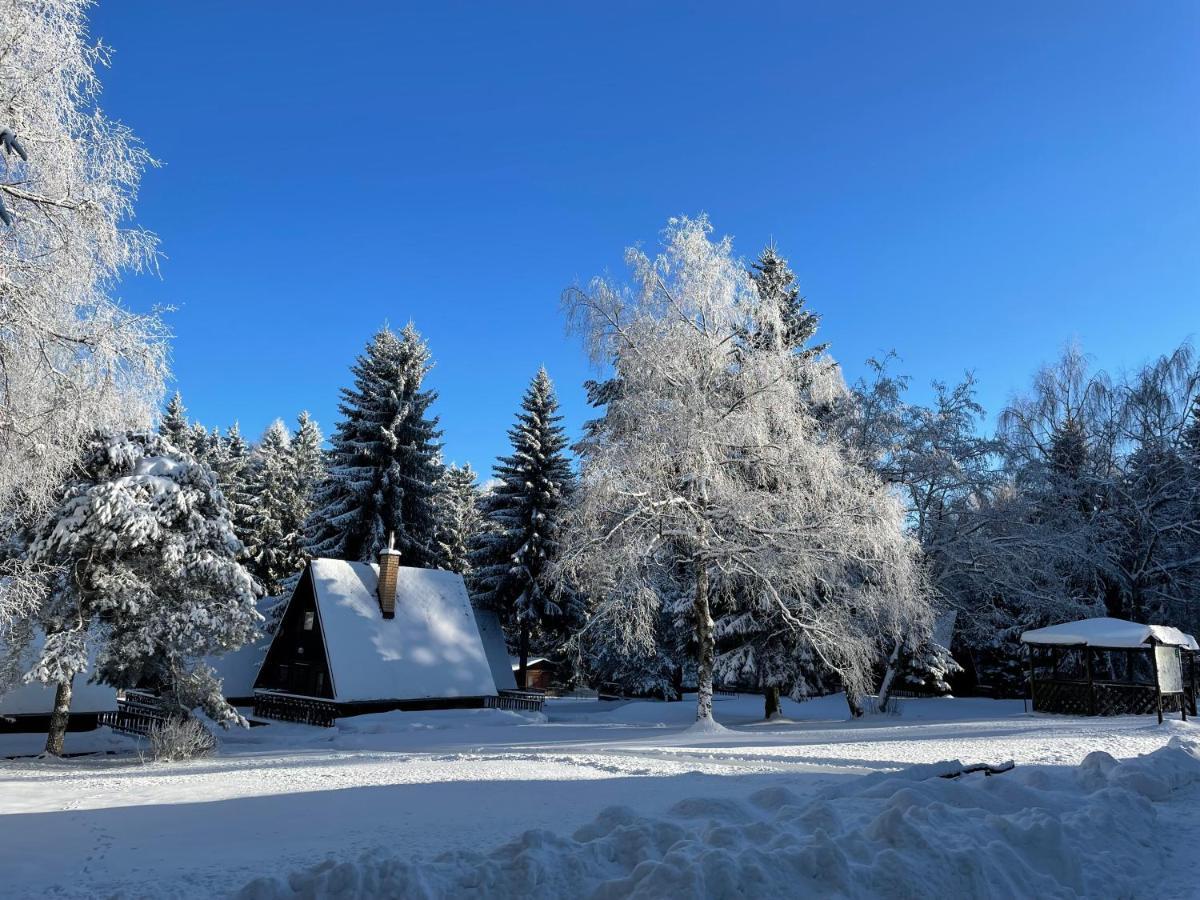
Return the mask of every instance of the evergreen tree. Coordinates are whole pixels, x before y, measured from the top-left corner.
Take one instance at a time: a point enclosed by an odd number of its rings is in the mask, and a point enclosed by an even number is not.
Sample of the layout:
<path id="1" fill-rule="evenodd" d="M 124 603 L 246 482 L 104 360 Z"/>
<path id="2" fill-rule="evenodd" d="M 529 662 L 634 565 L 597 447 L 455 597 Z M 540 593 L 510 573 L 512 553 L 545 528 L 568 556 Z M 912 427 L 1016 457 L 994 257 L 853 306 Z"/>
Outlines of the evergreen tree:
<path id="1" fill-rule="evenodd" d="M 230 512 L 235 533 L 240 541 L 246 543 L 250 533 L 255 500 L 247 479 L 250 460 L 250 447 L 241 434 L 239 425 L 235 422 L 222 437 L 215 427 L 207 438 L 204 455 L 194 449 L 193 453 L 199 459 L 208 463 L 214 472 Z M 194 446 L 201 446 L 199 438 Z"/>
<path id="2" fill-rule="evenodd" d="M 488 522 L 475 553 L 477 598 L 482 606 L 498 610 L 518 637 L 519 666 L 518 684 L 524 686 L 531 636 L 536 632 L 554 632 L 568 626 L 569 612 L 556 600 L 548 569 L 558 551 L 558 531 L 573 485 L 573 477 L 565 451 L 567 444 L 552 383 L 542 367 L 526 392 L 514 426 L 509 431 L 513 453 L 499 460 L 493 471 L 499 482 L 487 497 L 483 512 Z"/>
<path id="3" fill-rule="evenodd" d="M 753 340 L 760 345 L 776 345 L 802 352 L 807 358 L 818 355 L 829 346 L 825 344 L 807 347 L 819 327 L 820 316 L 805 308 L 806 299 L 800 295 L 794 274 L 788 266 L 787 260 L 778 254 L 776 247 L 772 243 L 763 250 L 758 260 L 751 265 L 750 275 L 761 301 L 773 308 L 769 315 L 758 317 Z"/>
<path id="4" fill-rule="evenodd" d="M 470 555 L 472 544 L 480 530 L 479 500 L 476 485 L 476 474 L 468 462 L 463 466 L 451 465 L 445 469 L 440 485 L 441 509 L 439 525 L 439 543 L 443 557 L 444 568 L 468 576 L 471 570 Z"/>
<path id="5" fill-rule="evenodd" d="M 437 567 L 444 561 L 437 540 L 440 435 L 437 418 L 427 414 L 437 394 L 421 386 L 432 366 L 427 346 L 411 323 L 398 335 L 386 328 L 377 333 L 353 367 L 354 387 L 342 389 L 341 418 L 331 442 L 328 474 L 314 497 L 314 509 L 306 528 L 306 551 L 309 556 L 371 561 L 387 544 L 391 533 L 404 566 Z"/>
<path id="6" fill-rule="evenodd" d="M 325 476 L 325 456 L 322 447 L 324 438 L 318 425 L 305 410 L 298 415 L 296 431 L 292 441 L 292 470 L 298 486 L 297 521 L 302 524 L 311 512 L 313 492 Z"/>
<path id="7" fill-rule="evenodd" d="M 246 494 L 254 499 L 248 511 L 245 539 L 248 567 L 259 580 L 268 596 L 277 596 L 281 590 L 281 581 L 294 571 L 298 552 L 298 535 L 295 530 L 292 512 L 298 501 L 298 487 L 293 472 L 291 437 L 282 421 L 276 420 L 268 428 L 250 458 L 246 471 Z"/>
<path id="8" fill-rule="evenodd" d="M 164 414 L 159 424 L 158 433 L 176 448 L 185 451 L 189 449 L 191 442 L 186 410 L 182 402 L 180 391 L 176 391 L 168 403 Z"/>
<path id="9" fill-rule="evenodd" d="M 275 560 L 276 582 L 268 585 L 268 595 L 280 598 L 267 613 L 267 630 L 272 633 L 276 630 L 279 620 L 286 608 L 286 602 L 295 587 L 307 558 L 304 546 L 304 528 L 312 512 L 314 494 L 325 476 L 325 459 L 322 447 L 323 436 L 318 425 L 305 411 L 297 417 L 297 431 L 291 439 L 286 462 L 287 501 L 279 504 L 279 532 L 282 536 Z"/>
<path id="10" fill-rule="evenodd" d="M 198 460 L 212 464 L 220 451 L 220 442 L 219 435 L 215 430 L 211 433 L 201 424 L 197 422 L 191 425 L 180 449 L 190 452 Z"/>
<path id="11" fill-rule="evenodd" d="M 254 637 L 258 622 L 252 578 L 235 559 L 241 550 L 211 469 L 157 435 L 142 433 L 99 433 L 88 446 L 77 476 L 65 489 L 61 499 L 34 528 L 27 555 L 33 564 L 55 567 L 55 575 L 35 618 L 47 639 L 28 677 L 58 687 L 46 752 L 61 755 L 74 677 L 88 669 L 91 646 L 96 649 L 94 678 L 118 688 L 153 687 L 184 713 L 200 704 L 219 721 L 245 722 L 222 698 L 219 680 L 203 660 L 206 656 L 235 649 Z"/>

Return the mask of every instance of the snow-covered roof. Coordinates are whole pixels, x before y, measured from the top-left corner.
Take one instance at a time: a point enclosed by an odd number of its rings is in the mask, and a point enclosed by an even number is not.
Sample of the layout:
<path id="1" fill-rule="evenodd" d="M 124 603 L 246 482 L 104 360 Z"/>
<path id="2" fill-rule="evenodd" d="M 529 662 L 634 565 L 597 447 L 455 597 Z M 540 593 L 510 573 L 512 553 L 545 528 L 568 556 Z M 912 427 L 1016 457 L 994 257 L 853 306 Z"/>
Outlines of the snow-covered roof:
<path id="1" fill-rule="evenodd" d="M 1061 624 L 1025 632 L 1021 638 L 1024 643 L 1043 645 L 1083 645 L 1101 648 L 1136 648 L 1145 646 L 1151 639 L 1162 644 L 1196 650 L 1200 649 L 1194 637 L 1173 627 L 1141 624 L 1114 618 L 1100 617 Z"/>
<path id="2" fill-rule="evenodd" d="M 474 614 L 497 690 L 516 690 L 517 686 L 507 651 L 505 638 L 500 621 L 495 612 L 488 610 L 475 609 Z"/>
<path id="3" fill-rule="evenodd" d="M 550 663 L 553 665 L 552 661 L 544 657 L 532 657 L 527 660 L 527 667 L 531 667 L 537 664 L 546 663 Z M 511 671 L 517 671 L 520 667 L 520 662 L 518 658 L 510 658 L 510 667 Z"/>
<path id="4" fill-rule="evenodd" d="M 21 715 L 48 715 L 53 711 L 56 687 L 37 682 L 26 684 L 19 684 L 7 692 L 0 691 L 0 715 L 14 716 Z M 89 683 L 87 674 L 80 674 L 73 680 L 70 712 L 75 713 L 90 713 L 117 710 L 116 690 L 106 685 Z M 20 668 L 25 669 L 33 663 L 41 649 L 44 638 L 39 633 L 22 654 Z M 94 647 L 90 647 L 88 671 L 94 670 L 96 652 Z"/>
<path id="5" fill-rule="evenodd" d="M 311 574 L 336 702 L 494 695 L 498 692 L 462 576 L 448 571 L 403 567 L 398 569 L 394 619 L 383 619 L 376 596 L 378 569 L 376 565 L 319 558 L 311 562 Z"/>
<path id="6" fill-rule="evenodd" d="M 237 650 L 225 654 L 209 656 L 205 660 L 222 680 L 222 694 L 227 698 L 248 698 L 253 696 L 253 687 L 272 640 L 272 636 L 261 623 L 259 640 L 247 644 Z M 256 605 L 259 613 L 266 619 L 274 605 L 286 601 L 286 597 L 266 597 L 257 601 Z"/>

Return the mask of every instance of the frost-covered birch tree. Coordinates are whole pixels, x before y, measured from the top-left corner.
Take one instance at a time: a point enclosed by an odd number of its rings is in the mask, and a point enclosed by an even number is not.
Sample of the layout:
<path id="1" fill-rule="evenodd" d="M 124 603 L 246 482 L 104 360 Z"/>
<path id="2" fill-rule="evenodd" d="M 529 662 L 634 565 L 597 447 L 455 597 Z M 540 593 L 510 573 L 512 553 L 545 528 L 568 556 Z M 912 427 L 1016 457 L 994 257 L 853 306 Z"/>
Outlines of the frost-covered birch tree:
<path id="1" fill-rule="evenodd" d="M 826 437 L 807 410 L 806 398 L 828 399 L 845 389 L 835 369 L 776 345 L 746 346 L 738 338 L 778 313 L 762 305 L 728 238 L 713 242 L 708 219 L 672 219 L 664 233 L 664 251 L 652 259 L 636 248 L 626 251 L 634 282 L 626 287 L 601 278 L 564 296 L 572 324 L 582 333 L 595 362 L 611 367 L 617 388 L 582 443 L 581 481 L 559 564 L 564 577 L 590 593 L 596 608 L 590 627 L 614 628 L 631 647 L 652 647 L 661 598 L 684 584 L 691 595 L 698 689 L 697 720 L 712 721 L 713 606 L 734 594 L 777 615 L 851 691 L 864 691 L 877 655 L 880 629 L 906 629 L 900 616 L 928 616 L 913 541 L 903 532 L 903 509 L 878 480 Z"/>
<path id="2" fill-rule="evenodd" d="M 108 60 L 108 50 L 88 37 L 85 16 L 88 0 L 0 0 L 0 457 L 0 510 L 15 501 L 16 490 L 25 506 L 46 503 L 94 429 L 149 425 L 161 394 L 166 369 L 165 332 L 156 317 L 136 315 L 118 305 L 111 292 L 120 273 L 153 265 L 155 237 L 129 225 L 142 170 L 152 161 L 127 128 L 106 118 L 95 106 L 100 86 L 96 70 Z"/>

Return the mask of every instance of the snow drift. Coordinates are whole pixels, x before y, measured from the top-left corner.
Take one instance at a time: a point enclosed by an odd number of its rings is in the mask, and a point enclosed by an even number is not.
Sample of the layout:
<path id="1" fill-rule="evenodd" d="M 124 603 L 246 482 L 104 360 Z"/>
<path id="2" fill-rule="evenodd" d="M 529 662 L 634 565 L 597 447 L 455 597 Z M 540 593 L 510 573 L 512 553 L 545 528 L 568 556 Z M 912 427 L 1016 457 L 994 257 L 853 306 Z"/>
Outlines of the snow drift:
<path id="1" fill-rule="evenodd" d="M 479 895 L 499 897 L 728 897 L 815 896 L 840 898 L 943 896 L 1012 897 L 1132 896 L 1150 889 L 1168 835 L 1156 832 L 1157 806 L 1170 802 L 1177 790 L 1200 782 L 1200 740 L 1175 735 L 1165 748 L 1123 762 L 1102 751 L 1092 752 L 1078 767 L 1029 767 L 993 777 L 974 775 L 952 780 L 939 777 L 946 764 L 867 776 L 804 799 L 783 788 L 759 791 L 741 802 L 697 798 L 681 801 L 660 817 L 641 816 L 624 807 L 611 807 L 570 837 L 535 829 L 488 853 L 452 852 L 433 858 L 400 858 L 391 851 L 374 851 L 354 861 L 326 863 L 279 878 L 260 878 L 246 885 L 238 896 L 250 900 L 303 897 L 435 898 Z"/>

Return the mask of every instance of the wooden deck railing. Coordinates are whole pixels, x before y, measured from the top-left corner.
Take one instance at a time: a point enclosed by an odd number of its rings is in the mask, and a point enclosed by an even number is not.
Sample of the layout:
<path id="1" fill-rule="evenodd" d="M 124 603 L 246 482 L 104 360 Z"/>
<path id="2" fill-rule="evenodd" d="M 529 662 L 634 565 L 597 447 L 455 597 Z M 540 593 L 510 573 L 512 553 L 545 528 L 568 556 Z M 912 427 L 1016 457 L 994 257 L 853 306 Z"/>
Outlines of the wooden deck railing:
<path id="1" fill-rule="evenodd" d="M 506 690 L 493 697 L 489 696 L 484 698 L 484 707 L 516 711 L 531 711 L 540 712 L 544 709 L 545 695 L 539 692 L 525 691 L 510 691 Z"/>
<path id="2" fill-rule="evenodd" d="M 254 697 L 254 715 L 260 717 L 323 727 L 332 727 L 338 715 L 338 708 L 334 703 L 314 698 L 267 691 L 256 691 Z"/>
<path id="3" fill-rule="evenodd" d="M 113 731 L 140 736 L 148 735 L 152 729 L 166 719 L 166 711 L 162 702 L 157 696 L 146 691 L 134 690 L 127 690 L 122 698 L 118 698 L 118 710 L 102 712 L 98 715 L 97 725 L 110 727 Z"/>

